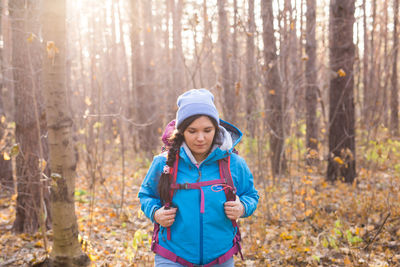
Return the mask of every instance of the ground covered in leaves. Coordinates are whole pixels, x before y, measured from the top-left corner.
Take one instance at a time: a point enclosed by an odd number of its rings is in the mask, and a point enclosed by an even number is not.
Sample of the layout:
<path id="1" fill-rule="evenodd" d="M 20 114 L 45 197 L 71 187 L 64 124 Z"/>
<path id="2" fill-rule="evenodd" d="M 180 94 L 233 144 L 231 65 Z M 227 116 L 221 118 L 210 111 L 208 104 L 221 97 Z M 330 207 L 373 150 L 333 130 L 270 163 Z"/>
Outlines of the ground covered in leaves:
<path id="1" fill-rule="evenodd" d="M 366 166 L 378 162 L 373 169 L 362 168 L 358 170 L 357 182 L 351 185 L 338 182 L 334 184 L 327 183 L 324 178 L 323 168 L 296 167 L 291 169 L 290 174 L 274 179 L 268 176 L 257 178 L 256 186 L 260 194 L 259 207 L 251 218 L 239 220 L 243 238 L 243 252 L 245 260 L 236 259 L 235 266 L 400 266 L 400 177 L 395 166 L 386 166 L 379 162 L 379 157 L 389 157 L 381 154 L 377 159 L 367 159 L 360 163 Z M 120 205 L 122 188 L 121 169 L 116 158 L 111 160 L 103 167 L 105 180 L 101 184 L 98 180 L 93 189 L 82 165 L 79 170 L 76 186 L 76 209 L 82 246 L 92 261 L 92 266 L 153 266 L 153 255 L 150 251 L 150 244 L 152 225 L 141 212 L 137 193 L 149 163 L 135 159 L 128 163 L 122 209 Z M 15 214 L 15 206 L 16 196 L 0 198 L 0 266 L 29 266 L 41 261 L 46 257 L 46 250 L 40 233 L 32 235 L 24 234 L 14 234 L 11 229 Z M 48 230 L 47 235 L 51 245 L 52 231 Z"/>

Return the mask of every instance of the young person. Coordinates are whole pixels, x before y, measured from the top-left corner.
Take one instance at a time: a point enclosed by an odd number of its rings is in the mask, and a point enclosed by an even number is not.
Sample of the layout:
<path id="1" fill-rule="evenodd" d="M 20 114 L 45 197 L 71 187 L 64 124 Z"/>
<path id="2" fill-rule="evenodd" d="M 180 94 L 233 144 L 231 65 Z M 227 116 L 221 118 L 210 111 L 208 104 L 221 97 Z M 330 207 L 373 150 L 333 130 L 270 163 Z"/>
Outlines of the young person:
<path id="1" fill-rule="evenodd" d="M 238 234 L 237 219 L 250 216 L 256 209 L 259 197 L 253 183 L 253 177 L 244 159 L 233 152 L 235 145 L 240 141 L 242 134 L 239 129 L 230 124 L 220 120 L 218 112 L 214 104 L 214 96 L 207 89 L 192 89 L 179 96 L 177 101 L 178 109 L 176 116 L 175 130 L 168 142 L 167 151 L 155 157 L 141 186 L 139 193 L 142 210 L 151 221 L 156 225 L 153 240 L 152 250 L 156 253 L 155 262 L 155 267 L 170 266 L 194 266 L 198 265 L 228 267 L 234 266 L 233 254 L 241 253 Z M 234 185 L 229 185 L 222 176 L 226 176 L 227 170 L 221 167 L 223 159 L 227 163 Z M 233 199 L 227 200 L 228 196 L 227 192 L 234 192 Z"/>

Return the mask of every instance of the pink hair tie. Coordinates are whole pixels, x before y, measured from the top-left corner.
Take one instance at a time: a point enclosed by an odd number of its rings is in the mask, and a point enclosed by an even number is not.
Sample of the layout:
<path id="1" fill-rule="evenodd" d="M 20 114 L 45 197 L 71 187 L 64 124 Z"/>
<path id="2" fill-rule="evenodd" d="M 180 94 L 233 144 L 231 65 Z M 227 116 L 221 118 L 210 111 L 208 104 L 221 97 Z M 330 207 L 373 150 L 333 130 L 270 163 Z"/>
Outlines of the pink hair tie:
<path id="1" fill-rule="evenodd" d="M 169 174 L 170 172 L 170 167 L 167 165 L 165 165 L 163 169 L 163 173 L 165 174 Z"/>

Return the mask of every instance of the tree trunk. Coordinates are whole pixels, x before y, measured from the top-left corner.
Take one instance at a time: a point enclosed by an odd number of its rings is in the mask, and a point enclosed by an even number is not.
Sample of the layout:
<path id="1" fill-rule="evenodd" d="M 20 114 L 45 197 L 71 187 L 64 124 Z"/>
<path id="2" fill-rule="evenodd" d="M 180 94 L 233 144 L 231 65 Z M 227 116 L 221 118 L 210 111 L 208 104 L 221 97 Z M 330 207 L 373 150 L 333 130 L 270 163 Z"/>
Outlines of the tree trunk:
<path id="1" fill-rule="evenodd" d="M 184 57 L 182 47 L 182 39 L 181 35 L 182 31 L 182 22 L 183 4 L 183 0 L 178 0 L 177 2 L 173 0 L 172 7 L 173 13 L 172 11 L 173 23 L 173 55 L 172 59 L 173 67 L 173 73 L 172 78 L 173 78 L 172 99 L 175 99 L 172 103 L 174 109 L 176 106 L 176 101 L 177 95 L 181 93 L 184 89 L 184 74 L 185 72 L 183 60 Z"/>
<path id="2" fill-rule="evenodd" d="M 9 195 L 13 194 L 14 190 L 14 184 L 12 170 L 12 164 L 11 160 L 4 159 L 3 153 L 0 152 L 0 191 L 5 194 Z M 7 126 L 6 116 L 3 104 L 2 89 L 4 86 L 4 80 L 5 75 L 4 71 L 3 48 L 0 48 L 0 70 L 2 79 L 0 81 L 0 143 L 7 144 L 7 134 L 6 130 Z M 2 5 L 0 5 L 0 32 L 2 29 L 2 23 L 3 10 Z M 4 34 L 1 32 L 2 36 Z"/>
<path id="3" fill-rule="evenodd" d="M 369 79 L 368 72 L 369 68 L 368 61 L 368 54 L 369 50 L 368 39 L 367 15 L 366 10 L 367 10 L 366 5 L 366 0 L 363 0 L 363 25 L 364 37 L 364 41 L 363 68 L 363 119 L 365 123 L 365 125 L 369 125 L 370 112 L 371 104 L 371 97 L 369 87 Z"/>
<path id="4" fill-rule="evenodd" d="M 142 49 L 140 43 L 141 40 L 140 35 L 141 20 L 140 13 L 140 0 L 131 0 L 130 3 L 131 13 L 130 11 L 131 27 L 130 39 L 131 41 L 131 49 L 132 57 L 131 61 L 132 89 L 132 103 L 131 118 L 135 118 L 136 121 L 139 117 L 138 110 L 139 103 L 138 96 L 142 90 L 143 84 Z M 130 129 L 133 139 L 132 141 L 134 150 L 139 150 L 140 147 L 139 142 L 139 129 L 131 124 Z"/>
<path id="5" fill-rule="evenodd" d="M 397 70 L 397 62 L 399 46 L 397 30 L 399 23 L 399 18 L 398 20 L 399 12 L 399 0 L 393 0 L 394 27 L 393 30 L 393 57 L 392 74 L 391 81 L 392 85 L 391 92 L 391 104 L 390 102 L 391 110 L 391 122 L 390 126 L 392 134 L 395 136 L 399 136 L 399 127 L 398 110 L 399 106 L 398 99 L 398 93 Z"/>
<path id="6" fill-rule="evenodd" d="M 204 25 L 203 23 L 204 32 L 202 45 L 202 49 L 204 52 L 204 57 L 202 61 L 204 62 L 202 72 L 200 79 L 200 83 L 201 87 L 210 87 L 216 83 L 216 73 L 214 65 L 214 59 L 212 37 L 212 31 L 211 24 L 210 20 L 208 16 L 207 5 L 207 0 L 203 0 L 203 17 Z"/>
<path id="7" fill-rule="evenodd" d="M 229 38 L 230 28 L 228 25 L 227 13 L 225 7 L 226 1 L 222 0 L 218 0 L 218 38 L 221 56 L 221 72 L 220 77 L 223 89 L 224 95 L 223 100 L 223 117 L 228 121 L 233 122 L 234 116 L 234 111 L 235 95 L 232 91 L 230 72 L 230 62 L 228 54 L 229 52 Z"/>
<path id="8" fill-rule="evenodd" d="M 51 208 L 53 216 L 53 246 L 50 258 L 51 265 L 56 266 L 87 266 L 89 263 L 89 258 L 82 251 L 81 246 L 78 240 L 78 227 L 75 213 L 74 198 L 76 159 L 74 152 L 74 146 L 72 136 L 72 126 L 73 122 L 67 104 L 67 96 L 65 92 L 65 57 L 66 53 L 65 49 L 66 37 L 65 25 L 66 17 L 66 5 L 65 0 L 43 0 L 43 45 L 42 49 L 43 59 L 43 84 L 46 107 L 48 132 L 50 148 L 51 186 Z"/>
<path id="9" fill-rule="evenodd" d="M 383 23 L 384 25 L 382 28 L 384 32 L 383 31 L 384 46 L 383 53 L 384 63 L 383 73 L 384 77 L 382 77 L 383 81 L 383 86 L 382 91 L 383 89 L 382 103 L 383 123 L 384 127 L 385 127 L 389 128 L 388 97 L 389 90 L 388 89 L 388 79 L 390 71 L 389 70 L 389 62 L 390 62 L 388 58 L 388 3 L 386 0 L 384 3 L 384 19 Z"/>
<path id="10" fill-rule="evenodd" d="M 14 184 L 12 170 L 12 164 L 11 160 L 8 160 L 4 159 L 3 153 L 0 153 L 0 186 L 1 192 L 10 195 L 14 193 Z M 2 142 L 6 143 L 7 141 L 7 135 L 8 135 L 6 131 L 7 125 L 5 114 L 3 107 L 3 103 L 1 93 L 0 96 L 0 142 Z"/>
<path id="11" fill-rule="evenodd" d="M 255 137 L 256 129 L 256 114 L 257 110 L 256 91 L 257 83 L 255 77 L 256 66 L 255 63 L 255 47 L 254 43 L 255 27 L 254 2 L 254 0 L 248 0 L 248 21 L 247 44 L 247 50 L 246 79 L 246 88 L 245 92 L 246 98 L 246 114 L 247 128 L 249 135 L 253 138 Z"/>
<path id="12" fill-rule="evenodd" d="M 282 87 L 279 75 L 275 41 L 273 24 L 274 24 L 272 0 L 262 0 L 261 5 L 263 25 L 264 58 L 265 62 L 264 64 L 265 72 L 265 101 L 269 114 L 266 115 L 266 123 L 268 126 L 270 135 L 271 165 L 273 175 L 278 175 L 286 169 L 286 163 L 284 151 L 284 142 L 285 138 L 284 136 L 283 121 L 282 98 Z"/>
<path id="13" fill-rule="evenodd" d="M 232 69 L 231 76 L 231 92 L 233 99 L 232 103 L 233 107 L 233 110 L 231 110 L 231 122 L 237 125 L 238 124 L 237 117 L 238 110 L 239 106 L 239 94 L 241 85 L 240 64 L 240 60 L 238 44 L 238 34 L 239 30 L 238 19 L 239 21 L 237 0 L 234 0 L 234 11 L 233 18 L 234 20 L 232 38 L 232 56 L 231 65 Z"/>
<path id="14" fill-rule="evenodd" d="M 316 55 L 317 44 L 315 35 L 316 19 L 316 0 L 307 0 L 307 11 L 306 15 L 307 19 L 306 26 L 306 48 L 305 48 L 308 58 L 306 62 L 306 69 L 305 73 L 306 79 L 306 95 L 305 99 L 306 113 L 306 134 L 307 156 L 307 162 L 312 163 L 318 155 L 318 121 L 316 116 L 317 106 L 317 99 L 318 89 L 317 82 Z"/>
<path id="15" fill-rule="evenodd" d="M 330 181 L 341 179 L 348 183 L 352 183 L 356 177 L 355 130 L 354 97 L 354 90 L 353 69 L 355 50 L 353 42 L 353 31 L 355 4 L 355 0 L 331 0 L 330 7 L 330 69 L 338 75 L 330 80 L 329 96 L 330 94 L 329 131 L 329 152 L 327 178 Z"/>
<path id="16" fill-rule="evenodd" d="M 155 68 L 156 63 L 156 59 L 154 55 L 154 30 L 152 20 L 153 20 L 152 9 L 152 1 L 146 0 L 142 0 L 144 28 L 145 29 L 144 36 L 144 58 L 143 62 L 144 72 L 144 78 L 141 85 L 138 85 L 137 92 L 137 121 L 142 124 L 139 129 L 139 145 L 141 150 L 145 152 L 151 158 L 153 150 L 156 150 L 159 144 L 159 133 L 157 130 L 158 122 L 160 115 L 159 109 L 156 107 L 159 99 L 159 94 L 157 91 L 157 84 Z"/>
<path id="17" fill-rule="evenodd" d="M 23 0 L 17 0 L 9 2 L 9 9 L 12 20 L 12 40 L 13 48 L 12 59 L 14 82 L 15 124 L 16 122 L 15 136 L 20 152 L 16 158 L 17 193 L 18 191 L 16 214 L 16 218 L 13 225 L 14 232 L 22 232 L 33 233 L 38 230 L 40 223 L 40 216 L 43 215 L 42 206 L 44 199 L 46 209 L 48 209 L 48 195 L 47 190 L 42 191 L 41 174 L 42 170 L 39 167 L 40 160 L 46 161 L 48 157 L 46 140 L 42 140 L 46 134 L 45 119 L 44 109 L 39 90 L 40 83 L 39 76 L 35 71 L 39 70 L 41 63 L 38 40 L 26 41 L 30 34 L 34 34 L 38 35 L 38 5 L 34 2 L 28 4 Z M 42 201 L 40 196 L 44 193 L 44 198 Z M 51 219 L 48 215 L 46 219 Z M 50 215 L 50 211 L 46 213 Z"/>
<path id="18" fill-rule="evenodd" d="M 215 84 L 215 68 L 213 62 L 214 62 L 213 53 L 213 45 L 211 35 L 211 24 L 210 20 L 208 16 L 207 5 L 207 0 L 203 0 L 203 16 L 202 14 L 203 22 L 203 32 L 202 45 L 203 57 L 202 62 L 205 62 L 202 65 L 202 69 L 200 77 L 200 87 L 210 87 Z"/>

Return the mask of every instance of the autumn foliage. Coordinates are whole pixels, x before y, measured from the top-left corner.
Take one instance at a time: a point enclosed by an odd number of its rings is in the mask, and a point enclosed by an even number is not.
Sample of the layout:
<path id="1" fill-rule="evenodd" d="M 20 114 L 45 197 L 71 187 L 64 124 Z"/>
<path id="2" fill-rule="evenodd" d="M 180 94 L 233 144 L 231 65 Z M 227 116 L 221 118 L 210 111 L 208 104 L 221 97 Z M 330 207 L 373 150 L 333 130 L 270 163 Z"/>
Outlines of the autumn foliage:
<path id="1" fill-rule="evenodd" d="M 243 238 L 244 262 L 236 257 L 236 266 L 394 266 L 400 263 L 400 168 L 398 162 L 400 158 L 400 142 L 389 138 L 388 134 L 382 134 L 379 139 L 366 141 L 359 137 L 360 165 L 356 181 L 350 185 L 339 181 L 333 184 L 326 182 L 324 175 L 324 164 L 310 168 L 297 158 L 300 147 L 288 145 L 287 150 L 291 156 L 289 173 L 274 182 L 267 169 L 262 170 L 258 169 L 257 161 L 266 159 L 257 157 L 252 147 L 252 140 L 245 140 L 239 149 L 240 153 L 252 164 L 251 168 L 255 176 L 260 196 L 259 206 L 254 215 L 247 219 L 240 220 Z M 92 190 L 81 161 L 79 168 L 79 174 L 75 196 L 79 229 L 80 233 L 79 238 L 83 249 L 89 256 L 92 261 L 92 266 L 153 266 L 153 255 L 150 249 L 152 225 L 140 210 L 137 192 L 149 164 L 147 160 L 131 155 L 127 170 L 125 200 L 125 204 L 122 210 L 118 208 L 121 188 L 121 170 L 116 162 L 120 160 L 118 154 L 108 156 L 103 167 L 105 180 Z M 39 262 L 46 256 L 40 232 L 34 235 L 15 235 L 10 230 L 15 214 L 15 203 L 16 199 L 15 195 L 10 198 L 2 198 L 0 204 L 0 252 L 0 263 L 9 266 L 17 266 Z M 52 241 L 52 231 L 48 230 L 47 237 Z M 263 172 L 264 176 L 258 176 Z"/>

